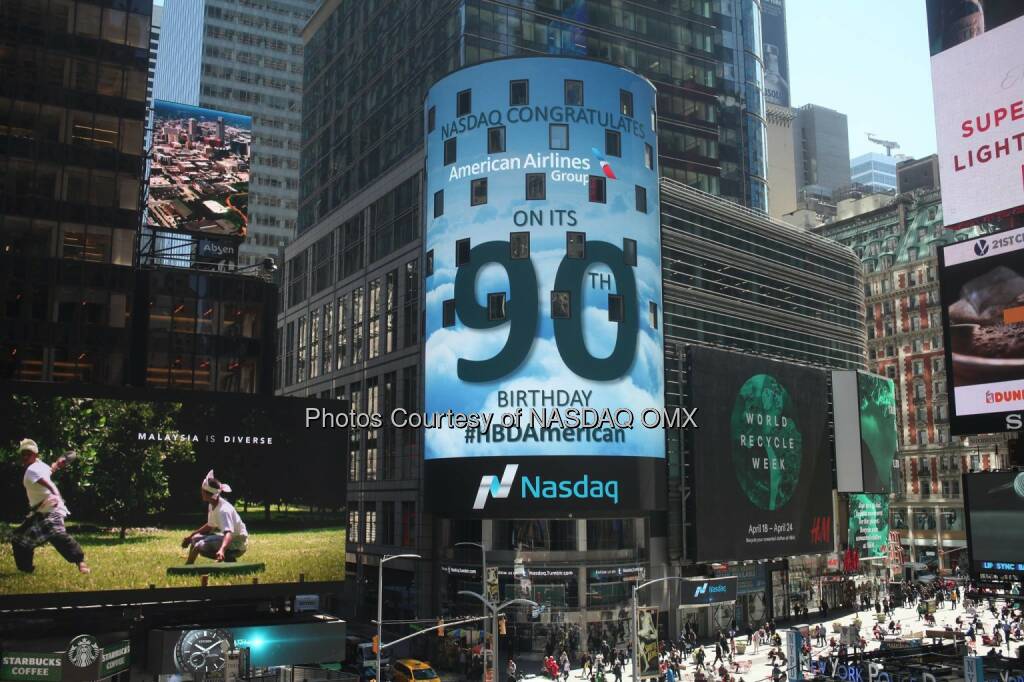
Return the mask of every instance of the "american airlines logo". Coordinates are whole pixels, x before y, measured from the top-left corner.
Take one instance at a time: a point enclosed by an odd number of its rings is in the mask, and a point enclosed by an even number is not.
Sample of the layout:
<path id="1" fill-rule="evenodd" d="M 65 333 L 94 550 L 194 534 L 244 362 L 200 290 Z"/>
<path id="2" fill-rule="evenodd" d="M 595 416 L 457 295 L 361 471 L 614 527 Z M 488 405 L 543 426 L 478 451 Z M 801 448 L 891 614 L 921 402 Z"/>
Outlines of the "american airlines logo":
<path id="1" fill-rule="evenodd" d="M 518 469 L 518 464 L 510 464 L 505 467 L 500 479 L 494 475 L 486 475 L 482 476 L 476 497 L 473 507 L 474 510 L 482 510 L 487 502 L 488 494 L 496 499 L 503 499 L 508 498 Z"/>

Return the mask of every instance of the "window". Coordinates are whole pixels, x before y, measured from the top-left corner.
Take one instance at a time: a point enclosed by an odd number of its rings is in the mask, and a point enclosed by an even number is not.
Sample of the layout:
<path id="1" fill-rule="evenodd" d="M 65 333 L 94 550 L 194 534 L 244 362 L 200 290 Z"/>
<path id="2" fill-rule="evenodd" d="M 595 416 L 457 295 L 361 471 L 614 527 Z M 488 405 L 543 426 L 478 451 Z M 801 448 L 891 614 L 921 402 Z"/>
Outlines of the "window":
<path id="1" fill-rule="evenodd" d="M 606 177 L 590 175 L 589 178 L 589 201 L 597 203 L 606 203 Z"/>
<path id="2" fill-rule="evenodd" d="M 365 521 L 364 526 L 365 542 L 368 544 L 375 544 L 377 541 L 377 523 L 376 510 L 367 510 L 365 513 Z"/>
<path id="3" fill-rule="evenodd" d="M 487 203 L 487 178 L 482 178 L 471 181 L 471 206 L 483 205 Z"/>
<path id="4" fill-rule="evenodd" d="M 565 102 L 566 106 L 583 106 L 584 102 L 584 97 L 583 82 L 578 80 L 565 80 L 564 86 Z"/>
<path id="5" fill-rule="evenodd" d="M 566 291 L 551 291 L 551 319 L 569 319 L 571 316 L 571 303 L 570 292 Z"/>
<path id="6" fill-rule="evenodd" d="M 428 133 L 434 131 L 436 126 L 436 107 L 433 106 L 429 108 L 427 116 L 427 125 Z"/>
<path id="7" fill-rule="evenodd" d="M 637 264 L 637 244 L 636 240 L 625 238 L 623 240 L 623 250 L 624 264 L 628 266 L 635 267 Z"/>
<path id="8" fill-rule="evenodd" d="M 569 150 L 569 128 L 567 124 L 549 124 L 549 147 L 554 150 Z"/>
<path id="9" fill-rule="evenodd" d="M 451 327 L 455 325 L 456 314 L 455 307 L 455 299 L 448 299 L 443 302 L 443 314 L 442 327 Z"/>
<path id="10" fill-rule="evenodd" d="M 649 169 L 653 169 L 653 147 L 649 144 L 644 144 L 644 161 L 645 167 Z"/>
<path id="11" fill-rule="evenodd" d="M 456 116 L 463 116 L 468 115 L 471 111 L 472 106 L 471 103 L 471 90 L 467 89 L 457 93 L 457 99 Z"/>
<path id="12" fill-rule="evenodd" d="M 368 331 L 367 335 L 368 341 L 368 358 L 373 359 L 379 356 L 380 352 L 381 295 L 381 282 L 380 278 L 376 278 L 369 283 L 368 288 Z M 370 387 L 367 386 L 368 392 Z"/>
<path id="13" fill-rule="evenodd" d="M 505 126 L 497 126 L 488 128 L 487 138 L 488 142 L 488 153 L 501 153 L 506 151 L 505 131 Z"/>
<path id="14" fill-rule="evenodd" d="M 885 368 L 885 374 L 887 378 L 894 379 L 896 378 L 896 367 L 891 365 Z"/>
<path id="15" fill-rule="evenodd" d="M 620 110 L 623 116 L 633 117 L 633 96 L 631 92 L 624 90 L 620 90 Z"/>
<path id="16" fill-rule="evenodd" d="M 530 256 L 530 232 L 512 232 L 510 235 L 510 259 L 528 259 Z"/>
<path id="17" fill-rule="evenodd" d="M 349 511 L 349 516 L 347 533 L 347 537 L 350 542 L 357 544 L 361 542 L 359 518 L 359 511 L 354 509 Z"/>
<path id="18" fill-rule="evenodd" d="M 636 209 L 638 212 L 647 213 L 647 197 L 646 188 L 639 185 L 635 187 L 635 197 Z"/>
<path id="19" fill-rule="evenodd" d="M 488 293 L 488 320 L 493 321 L 497 321 L 506 319 L 506 295 L 504 291 L 499 293 Z"/>
<path id="20" fill-rule="evenodd" d="M 469 262 L 470 261 L 471 241 L 469 238 L 456 240 L 456 254 L 455 258 L 456 266 L 460 266 Z"/>
<path id="21" fill-rule="evenodd" d="M 510 82 L 510 91 L 509 100 L 510 106 L 520 106 L 527 105 L 529 101 L 529 84 L 527 80 L 514 80 Z"/>
<path id="22" fill-rule="evenodd" d="M 610 156 L 621 157 L 621 134 L 617 131 L 605 130 L 605 150 L 607 155 Z"/>
<path id="23" fill-rule="evenodd" d="M 654 329 L 658 329 L 658 304 L 653 301 L 649 301 L 649 318 L 650 326 Z"/>
<path id="24" fill-rule="evenodd" d="M 444 190 L 440 190 L 434 193 L 434 203 L 433 214 L 434 218 L 442 216 L 444 212 Z"/>
<path id="25" fill-rule="evenodd" d="M 608 320 L 612 322 L 622 322 L 624 319 L 624 303 L 622 295 L 608 294 Z"/>
<path id="26" fill-rule="evenodd" d="M 544 200 L 546 197 L 546 173 L 526 173 L 526 200 Z"/>
<path id="27" fill-rule="evenodd" d="M 924 362 L 921 360 L 914 360 L 912 364 L 913 369 L 913 373 L 915 376 L 919 376 L 923 375 L 924 371 Z"/>
<path id="28" fill-rule="evenodd" d="M 456 159 L 456 150 L 457 138 L 451 138 L 444 141 L 444 165 L 450 165 L 455 163 Z"/>
<path id="29" fill-rule="evenodd" d="M 584 232 L 566 232 L 566 257 L 572 259 L 581 259 L 585 258 L 586 246 L 586 237 Z"/>

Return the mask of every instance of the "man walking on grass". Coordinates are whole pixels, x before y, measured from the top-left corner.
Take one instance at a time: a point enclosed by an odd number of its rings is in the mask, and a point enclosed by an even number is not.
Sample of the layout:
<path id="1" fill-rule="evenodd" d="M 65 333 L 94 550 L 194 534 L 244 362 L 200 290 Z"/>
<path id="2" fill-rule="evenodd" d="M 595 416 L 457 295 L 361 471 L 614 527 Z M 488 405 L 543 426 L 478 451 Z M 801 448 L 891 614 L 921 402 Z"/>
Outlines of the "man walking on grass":
<path id="1" fill-rule="evenodd" d="M 34 549 L 48 542 L 53 545 L 65 560 L 76 565 L 80 573 L 87 574 L 91 571 L 85 561 L 84 552 L 78 542 L 68 534 L 63 520 L 70 514 L 57 487 L 50 478 L 65 465 L 69 457 L 62 457 L 49 466 L 38 459 L 38 446 L 34 440 L 26 438 L 19 443 L 19 450 L 24 468 L 23 482 L 30 510 L 28 515 L 21 525 L 12 532 L 12 545 L 16 566 L 21 572 L 32 573 L 34 568 Z"/>

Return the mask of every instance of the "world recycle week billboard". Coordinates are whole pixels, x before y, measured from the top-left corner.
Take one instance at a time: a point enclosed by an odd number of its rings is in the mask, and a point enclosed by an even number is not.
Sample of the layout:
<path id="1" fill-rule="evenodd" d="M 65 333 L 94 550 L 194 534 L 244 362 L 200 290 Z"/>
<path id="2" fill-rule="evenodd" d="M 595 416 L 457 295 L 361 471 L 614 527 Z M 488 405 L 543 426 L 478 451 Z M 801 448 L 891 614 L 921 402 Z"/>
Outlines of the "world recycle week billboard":
<path id="1" fill-rule="evenodd" d="M 664 492 L 656 483 L 664 466 L 662 321 L 655 90 L 650 82 L 625 69 L 585 59 L 536 57 L 497 60 L 459 70 L 436 83 L 426 98 L 427 242 L 425 411 L 429 414 L 454 411 L 482 421 L 426 430 L 425 452 L 431 510 L 445 515 L 525 518 L 584 512 L 591 517 L 662 508 Z"/>

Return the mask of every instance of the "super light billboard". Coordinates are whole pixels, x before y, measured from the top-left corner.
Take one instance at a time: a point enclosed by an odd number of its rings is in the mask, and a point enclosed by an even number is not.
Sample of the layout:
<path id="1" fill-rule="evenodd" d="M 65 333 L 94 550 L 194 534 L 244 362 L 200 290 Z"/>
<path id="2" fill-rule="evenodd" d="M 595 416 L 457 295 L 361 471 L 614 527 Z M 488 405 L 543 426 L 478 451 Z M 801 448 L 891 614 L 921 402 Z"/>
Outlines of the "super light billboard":
<path id="1" fill-rule="evenodd" d="M 1021 167 L 1024 162 L 1024 106 L 1020 94 L 1024 73 L 1019 66 L 1017 56 L 1024 39 L 1024 5 L 1017 0 L 927 0 L 932 78 L 944 220 L 947 227 L 962 227 L 997 214 L 1020 211 L 1023 204 Z"/>
<path id="2" fill-rule="evenodd" d="M 664 502 L 657 481 L 664 466 L 665 431 L 639 425 L 643 411 L 662 411 L 664 386 L 661 317 L 660 231 L 654 86 L 632 72 L 600 62 L 569 58 L 516 58 L 484 63 L 457 71 L 433 85 L 426 99 L 427 236 L 425 409 L 428 414 L 470 415 L 470 421 L 449 418 L 424 434 L 428 500 L 433 512 L 464 516 L 546 516 L 583 511 L 592 516 L 659 508 Z"/>
<path id="3" fill-rule="evenodd" d="M 691 460 L 695 468 L 697 561 L 745 560 L 833 551 L 831 446 L 829 442 L 826 375 L 822 370 L 709 348 L 691 346 L 687 351 L 689 369 L 688 382 L 691 404 L 701 410 L 700 427 L 692 432 Z"/>
<path id="4" fill-rule="evenodd" d="M 1024 472 L 1005 471 L 1001 472 L 982 472 L 963 474 L 963 485 L 967 526 L 968 549 L 973 573 L 1024 575 Z"/>
<path id="5" fill-rule="evenodd" d="M 152 147 L 146 211 L 147 227 L 167 231 L 184 231 L 210 238 L 244 238 L 247 232 L 252 132 L 252 118 L 247 116 L 160 100 L 154 100 Z M 208 244 L 207 251 L 217 250 Z"/>
<path id="6" fill-rule="evenodd" d="M 345 527 L 346 431 L 306 423 L 307 409 L 338 402 L 234 395 L 69 388 L 58 385 L 6 385 L 0 403 L 0 524 L 7 539 L 0 549 L 0 604 L 30 601 L 35 604 L 90 603 L 177 597 L 200 590 L 205 597 L 228 597 L 283 589 L 287 585 L 335 584 L 344 579 Z"/>
<path id="7" fill-rule="evenodd" d="M 940 251 L 940 283 L 948 377 L 951 389 L 949 393 L 951 433 L 961 435 L 1021 429 L 1024 406 L 1024 228 L 988 235 L 947 245 Z"/>

